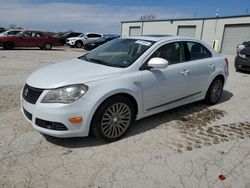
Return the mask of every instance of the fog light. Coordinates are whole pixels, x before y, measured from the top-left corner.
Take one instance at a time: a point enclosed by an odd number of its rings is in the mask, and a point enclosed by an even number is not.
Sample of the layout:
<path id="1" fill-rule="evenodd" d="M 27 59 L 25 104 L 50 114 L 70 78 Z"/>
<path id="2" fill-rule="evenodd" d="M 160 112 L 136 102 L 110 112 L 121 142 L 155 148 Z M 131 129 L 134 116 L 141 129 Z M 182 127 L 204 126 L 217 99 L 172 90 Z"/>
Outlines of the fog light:
<path id="1" fill-rule="evenodd" d="M 82 117 L 74 117 L 67 119 L 72 123 L 78 123 L 82 122 Z"/>

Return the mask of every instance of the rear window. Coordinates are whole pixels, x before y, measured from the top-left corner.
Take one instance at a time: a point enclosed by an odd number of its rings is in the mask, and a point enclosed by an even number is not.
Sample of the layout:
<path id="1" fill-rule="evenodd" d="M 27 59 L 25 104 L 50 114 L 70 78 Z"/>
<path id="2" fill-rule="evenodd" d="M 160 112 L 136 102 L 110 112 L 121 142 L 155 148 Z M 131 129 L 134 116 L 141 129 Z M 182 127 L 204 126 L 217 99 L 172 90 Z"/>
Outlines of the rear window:
<path id="1" fill-rule="evenodd" d="M 190 56 L 190 60 L 196 60 L 201 59 L 208 58 L 212 57 L 212 54 L 206 47 L 199 43 L 193 42 L 187 42 L 187 46 L 189 51 Z"/>

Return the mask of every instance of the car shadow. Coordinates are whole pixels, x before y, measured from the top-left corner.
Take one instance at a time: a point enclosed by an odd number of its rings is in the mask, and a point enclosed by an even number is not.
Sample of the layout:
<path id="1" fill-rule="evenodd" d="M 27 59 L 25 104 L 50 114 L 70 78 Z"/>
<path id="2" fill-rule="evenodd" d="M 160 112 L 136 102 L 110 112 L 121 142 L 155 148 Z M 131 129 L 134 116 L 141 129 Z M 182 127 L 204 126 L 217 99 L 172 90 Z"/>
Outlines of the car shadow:
<path id="1" fill-rule="evenodd" d="M 127 133 L 123 139 L 125 139 L 145 132 L 155 128 L 159 126 L 175 120 L 182 120 L 184 116 L 192 115 L 193 114 L 201 111 L 208 108 L 210 106 L 203 103 L 205 102 L 201 101 L 198 101 L 193 103 L 182 106 L 153 115 L 140 120 L 135 122 L 130 128 Z M 96 140 L 93 136 L 86 137 L 68 138 L 57 138 L 45 135 L 44 134 L 45 139 L 49 142 L 54 144 L 57 145 L 68 148 L 76 148 L 91 147 L 109 144 L 109 143 Z M 231 92 L 224 90 L 222 97 L 219 103 L 217 104 L 223 103 L 230 100 L 233 96 Z"/>
<path id="2" fill-rule="evenodd" d="M 250 71 L 242 70 L 237 70 L 234 72 L 239 73 L 246 74 L 250 74 Z"/>

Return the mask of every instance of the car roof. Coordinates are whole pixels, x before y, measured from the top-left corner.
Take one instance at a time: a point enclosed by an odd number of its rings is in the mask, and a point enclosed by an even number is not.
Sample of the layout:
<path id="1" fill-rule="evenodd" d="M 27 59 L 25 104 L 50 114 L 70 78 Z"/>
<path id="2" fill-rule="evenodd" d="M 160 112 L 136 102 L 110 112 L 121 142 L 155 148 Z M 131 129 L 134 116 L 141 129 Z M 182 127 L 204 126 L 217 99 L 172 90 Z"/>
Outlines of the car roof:
<path id="1" fill-rule="evenodd" d="M 124 38 L 128 38 L 142 40 L 154 41 L 157 42 L 163 40 L 174 40 L 181 39 L 185 40 L 183 39 L 188 40 L 186 39 L 196 40 L 196 39 L 189 37 L 180 36 L 170 35 L 143 35 L 139 36 L 135 36 L 123 37 Z"/>
<path id="2" fill-rule="evenodd" d="M 10 30 L 6 30 L 9 31 L 23 31 L 23 29 L 8 29 Z"/>

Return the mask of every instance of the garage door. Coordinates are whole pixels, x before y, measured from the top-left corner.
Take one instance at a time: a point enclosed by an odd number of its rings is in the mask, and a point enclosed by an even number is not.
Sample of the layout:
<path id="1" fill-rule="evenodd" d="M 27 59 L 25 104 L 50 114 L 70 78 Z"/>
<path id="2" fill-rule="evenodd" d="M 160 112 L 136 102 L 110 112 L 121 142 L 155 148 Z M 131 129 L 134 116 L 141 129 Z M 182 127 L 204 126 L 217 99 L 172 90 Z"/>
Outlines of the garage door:
<path id="1" fill-rule="evenodd" d="M 178 26 L 178 30 L 177 35 L 191 37 L 195 38 L 196 26 Z"/>
<path id="2" fill-rule="evenodd" d="M 236 48 L 238 44 L 240 44 L 245 41 L 249 41 L 250 39 L 250 24 L 246 25 L 231 25 L 225 26 L 223 39 L 222 42 L 222 53 L 227 54 L 232 54 L 236 52 Z"/>
<path id="3" fill-rule="evenodd" d="M 141 35 L 141 30 L 140 26 L 133 26 L 129 28 L 129 36 L 136 36 Z"/>

